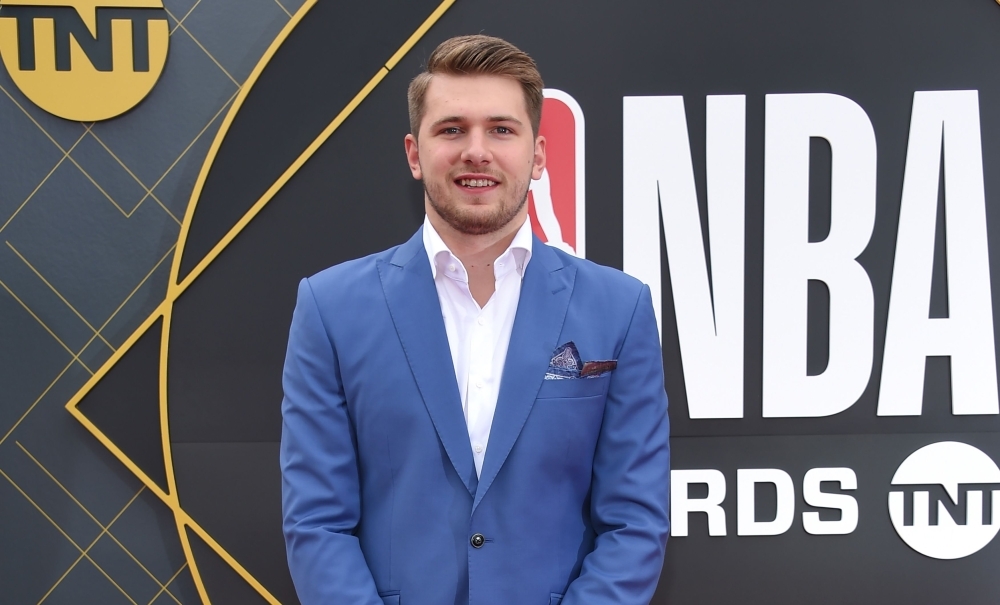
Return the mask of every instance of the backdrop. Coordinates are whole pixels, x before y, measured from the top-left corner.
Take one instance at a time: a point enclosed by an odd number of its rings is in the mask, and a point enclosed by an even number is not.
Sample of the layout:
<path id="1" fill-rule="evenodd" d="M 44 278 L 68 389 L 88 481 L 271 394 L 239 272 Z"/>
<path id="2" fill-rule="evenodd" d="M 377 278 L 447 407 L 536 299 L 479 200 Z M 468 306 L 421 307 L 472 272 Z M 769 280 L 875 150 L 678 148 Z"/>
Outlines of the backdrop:
<path id="1" fill-rule="evenodd" d="M 549 243 L 633 274 L 651 285 L 662 337 L 673 436 L 672 535 L 655 603 L 995 603 L 1000 595 L 994 572 L 1000 560 L 1000 448 L 993 282 L 1000 129 L 1000 86 L 991 68 L 1000 48 L 1000 8 L 994 0 L 917 1 L 624 3 L 454 0 L 379 0 L 350 4 L 321 0 L 109 0 L 105 2 L 5 0 L 0 6 L 0 389 L 0 593 L 10 603 L 296 603 L 281 540 L 277 454 L 281 366 L 297 281 L 332 264 L 389 247 L 407 238 L 422 221 L 422 190 L 409 176 L 402 151 L 406 86 L 441 39 L 475 31 L 508 38 L 536 58 L 547 86 L 542 130 L 550 140 L 550 166 L 531 192 L 532 228 Z"/>

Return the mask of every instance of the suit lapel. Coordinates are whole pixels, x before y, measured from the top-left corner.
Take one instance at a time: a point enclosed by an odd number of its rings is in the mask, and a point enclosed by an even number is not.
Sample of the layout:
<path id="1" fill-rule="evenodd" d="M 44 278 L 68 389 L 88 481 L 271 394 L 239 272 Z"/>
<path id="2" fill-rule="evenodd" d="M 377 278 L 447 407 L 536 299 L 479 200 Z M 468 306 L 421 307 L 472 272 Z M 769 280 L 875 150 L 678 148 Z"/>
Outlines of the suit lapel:
<path id="1" fill-rule="evenodd" d="M 473 512 L 483 498 L 509 454 L 531 410 L 560 335 L 574 284 L 575 267 L 564 265 L 554 250 L 534 237 L 532 245 L 532 257 L 525 272 L 503 372 L 500 389 L 486 454 L 473 505 Z"/>
<path id="2" fill-rule="evenodd" d="M 453 466 L 471 494 L 476 495 L 477 477 L 452 359 L 439 301 L 422 239 L 422 230 L 418 230 L 410 240 L 398 248 L 390 261 L 378 261 L 378 269 L 391 316 L 415 380 L 439 438 Z"/>

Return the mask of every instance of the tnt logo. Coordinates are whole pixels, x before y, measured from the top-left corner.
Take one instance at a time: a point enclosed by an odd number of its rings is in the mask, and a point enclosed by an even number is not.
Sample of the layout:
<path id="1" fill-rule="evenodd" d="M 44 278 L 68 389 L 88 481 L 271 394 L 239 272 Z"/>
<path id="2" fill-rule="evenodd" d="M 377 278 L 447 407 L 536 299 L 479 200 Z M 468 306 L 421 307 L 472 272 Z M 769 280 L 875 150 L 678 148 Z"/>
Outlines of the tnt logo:
<path id="1" fill-rule="evenodd" d="M 543 116 L 540 127 L 540 134 L 546 138 L 547 165 L 540 179 L 531 181 L 529 197 L 529 215 L 534 233 L 548 244 L 580 257 L 585 257 L 585 177 L 584 117 L 581 109 L 573 97 L 563 91 L 552 89 L 544 89 Z"/>
<path id="2" fill-rule="evenodd" d="M 124 113 L 139 103 L 152 89 L 162 72 L 166 61 L 169 39 L 168 22 L 161 0 L 3 0 L 0 9 L 0 55 L 15 84 L 33 102 L 46 111 L 66 119 L 82 121 L 105 120 Z"/>
<path id="3" fill-rule="evenodd" d="M 904 460 L 893 477 L 892 485 L 900 488 L 889 492 L 889 510 L 892 524 L 904 542 L 920 553 L 935 559 L 956 559 L 970 555 L 984 548 L 996 535 L 1000 526 L 1000 470 L 991 458 L 977 448 L 959 442 L 940 442 L 922 447 Z"/>

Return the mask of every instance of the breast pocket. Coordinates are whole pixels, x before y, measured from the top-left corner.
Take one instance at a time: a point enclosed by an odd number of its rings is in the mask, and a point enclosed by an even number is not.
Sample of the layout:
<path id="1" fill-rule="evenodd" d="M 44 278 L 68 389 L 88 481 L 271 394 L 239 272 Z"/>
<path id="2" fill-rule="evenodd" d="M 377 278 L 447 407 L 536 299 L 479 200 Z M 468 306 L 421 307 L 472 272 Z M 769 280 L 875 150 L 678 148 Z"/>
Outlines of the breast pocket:
<path id="1" fill-rule="evenodd" d="M 549 380 L 544 380 L 536 398 L 540 399 L 577 398 L 602 397 L 607 394 L 611 373 L 592 378 L 559 379 Z"/>

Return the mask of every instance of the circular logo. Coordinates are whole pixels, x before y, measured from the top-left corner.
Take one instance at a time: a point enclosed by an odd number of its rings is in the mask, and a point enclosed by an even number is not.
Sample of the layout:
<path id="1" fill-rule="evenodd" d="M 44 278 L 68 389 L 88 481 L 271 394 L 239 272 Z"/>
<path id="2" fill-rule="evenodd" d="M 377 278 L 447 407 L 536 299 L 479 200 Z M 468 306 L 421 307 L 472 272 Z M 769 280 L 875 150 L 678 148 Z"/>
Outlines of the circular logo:
<path id="1" fill-rule="evenodd" d="M 168 17 L 160 0 L 4 0 L 0 9 L 0 56 L 13 81 L 30 100 L 43 109 L 62 118 L 80 121 L 99 121 L 117 116 L 136 106 L 152 89 L 165 67 L 169 39 Z"/>
<path id="2" fill-rule="evenodd" d="M 904 542 L 919 553 L 935 559 L 956 559 L 968 556 L 984 548 L 1000 531 L 1000 470 L 990 457 L 975 447 L 962 443 L 949 441 L 927 445 L 907 457 L 897 470 L 891 484 L 899 489 L 890 490 L 888 502 L 891 523 Z"/>

